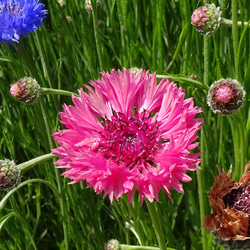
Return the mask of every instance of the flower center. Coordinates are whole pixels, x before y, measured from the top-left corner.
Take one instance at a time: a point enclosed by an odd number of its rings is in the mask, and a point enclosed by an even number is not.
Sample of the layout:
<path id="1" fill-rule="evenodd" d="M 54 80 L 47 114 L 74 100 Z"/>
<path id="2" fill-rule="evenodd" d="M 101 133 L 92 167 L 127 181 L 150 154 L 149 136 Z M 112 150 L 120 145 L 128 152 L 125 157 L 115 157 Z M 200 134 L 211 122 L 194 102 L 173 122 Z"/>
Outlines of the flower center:
<path id="1" fill-rule="evenodd" d="M 8 12 L 10 17 L 11 17 L 17 14 L 18 13 L 19 13 L 21 17 L 22 15 L 22 10 L 20 6 L 20 3 L 15 3 L 15 1 L 11 1 L 13 2 L 11 4 L 6 2 L 5 0 L 2 5 L 2 7 L 0 4 L 0 16 L 2 13 L 2 9 L 5 8 Z"/>
<path id="2" fill-rule="evenodd" d="M 234 207 L 235 210 L 243 212 L 249 215 L 250 215 L 250 185 L 246 186 L 248 187 L 240 187 L 237 189 L 232 190 L 231 192 L 223 197 L 223 201 L 226 207 L 230 207 L 230 208 Z M 250 227 L 248 227 L 248 236 L 250 236 Z M 250 224 L 250 217 L 249 219 L 248 218 Z"/>
<path id="3" fill-rule="evenodd" d="M 235 210 L 240 211 L 241 211 L 250 215 L 250 186 L 249 184 L 246 188 L 244 187 L 240 187 L 237 189 L 232 190 L 231 192 L 223 197 L 224 204 L 227 206 L 231 207 L 235 207 Z"/>
<path id="4" fill-rule="evenodd" d="M 201 26 L 205 25 L 205 23 L 208 18 L 205 11 L 202 9 L 197 9 L 193 14 L 191 18 L 193 20 L 191 20 L 193 25 L 197 26 Z"/>
<path id="5" fill-rule="evenodd" d="M 217 89 L 216 96 L 217 100 L 221 101 L 223 103 L 228 103 L 233 97 L 233 92 L 230 86 L 224 85 L 226 86 L 221 86 Z"/>
<path id="6" fill-rule="evenodd" d="M 125 163 L 130 169 L 137 165 L 144 165 L 147 163 L 154 165 L 153 161 L 155 150 L 163 148 L 158 128 L 157 121 L 153 121 L 151 117 L 146 117 L 145 111 L 140 114 L 135 110 L 135 114 L 127 118 L 124 114 L 116 112 L 115 111 L 111 120 L 106 119 L 103 123 L 104 129 L 101 133 L 103 138 L 99 145 L 99 150 L 103 152 L 104 156 L 109 159 L 110 159 L 119 165 Z"/>

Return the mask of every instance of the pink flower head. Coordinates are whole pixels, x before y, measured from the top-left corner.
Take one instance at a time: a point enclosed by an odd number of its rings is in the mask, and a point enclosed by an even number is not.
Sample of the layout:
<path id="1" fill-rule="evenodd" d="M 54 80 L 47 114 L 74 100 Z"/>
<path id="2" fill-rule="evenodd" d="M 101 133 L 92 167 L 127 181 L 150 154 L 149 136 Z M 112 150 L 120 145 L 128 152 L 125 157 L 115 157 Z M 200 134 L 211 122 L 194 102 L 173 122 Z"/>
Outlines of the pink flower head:
<path id="1" fill-rule="evenodd" d="M 72 97 L 74 106 L 64 105 L 64 112 L 60 113 L 62 123 L 67 128 L 54 133 L 53 138 L 61 145 L 52 152 L 61 157 L 56 163 L 60 168 L 67 168 L 63 175 L 74 180 L 70 183 L 75 183 L 83 180 L 87 181 L 88 187 L 93 187 L 96 193 L 103 193 L 104 198 L 107 194 L 112 202 L 114 196 L 117 201 L 125 192 L 128 196 L 128 201 L 130 202 L 137 188 L 142 204 L 146 196 L 149 201 L 157 200 L 160 189 L 164 190 L 171 200 L 170 188 L 173 188 L 179 192 L 184 193 L 180 181 L 187 182 L 192 179 L 184 172 L 200 169 L 196 166 L 200 163 L 199 153 L 190 155 L 189 151 L 198 146 L 199 142 L 193 142 L 197 139 L 196 132 L 201 128 L 201 119 L 196 119 L 195 115 L 201 112 L 200 108 L 194 107 L 193 98 L 185 99 L 185 91 L 166 79 L 157 84 L 155 72 L 152 76 L 143 70 L 134 75 L 132 70 L 123 69 L 123 72 L 113 70 L 109 73 L 101 73 L 103 79 L 90 82 L 93 87 L 88 87 L 88 94 L 81 89 L 79 91 L 80 97 Z"/>
<path id="2" fill-rule="evenodd" d="M 207 97 L 207 102 L 210 107 L 215 114 L 226 115 L 230 115 L 235 112 L 236 112 L 241 108 L 243 107 L 245 95 L 245 91 L 239 82 L 235 79 L 233 79 L 229 78 L 225 79 L 224 78 L 214 82 L 210 87 Z"/>
<path id="3" fill-rule="evenodd" d="M 210 4 L 206 4 L 205 6 L 200 7 L 194 11 L 191 17 L 191 24 L 195 27 L 197 31 L 201 32 L 201 34 L 205 35 L 209 35 L 213 33 L 220 25 L 222 19 L 221 16 L 221 12 L 219 7 L 216 7 L 214 3 Z"/>

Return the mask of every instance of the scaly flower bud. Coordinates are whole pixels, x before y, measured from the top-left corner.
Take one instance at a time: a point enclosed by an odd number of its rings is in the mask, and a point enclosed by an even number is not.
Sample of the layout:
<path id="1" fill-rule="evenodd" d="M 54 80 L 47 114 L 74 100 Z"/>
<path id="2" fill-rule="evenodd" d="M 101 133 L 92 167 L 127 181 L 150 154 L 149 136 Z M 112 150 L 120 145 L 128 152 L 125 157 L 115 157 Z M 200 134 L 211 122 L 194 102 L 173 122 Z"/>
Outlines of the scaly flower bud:
<path id="1" fill-rule="evenodd" d="M 240 83 L 236 80 L 234 79 L 228 78 L 226 79 L 221 79 L 217 81 L 214 82 L 210 87 L 207 98 L 207 103 L 211 108 L 214 113 L 222 115 L 229 115 L 233 113 L 233 112 L 237 112 L 243 105 L 244 102 L 245 92 L 243 88 Z"/>
<path id="2" fill-rule="evenodd" d="M 201 32 L 201 34 L 208 35 L 212 34 L 220 25 L 222 19 L 221 18 L 221 12 L 219 7 L 216 8 L 215 4 L 211 3 L 213 4 L 207 4 L 204 6 L 199 7 L 199 8 L 194 11 L 191 17 L 191 24 L 194 25 L 197 31 Z"/>
<path id="3" fill-rule="evenodd" d="M 38 98 L 40 94 L 40 86 L 35 79 L 34 79 L 30 77 L 24 77 L 17 82 L 11 86 L 10 92 L 12 96 L 18 100 L 18 101 L 23 102 L 27 104 L 33 104 Z"/>
<path id="4" fill-rule="evenodd" d="M 119 242 L 115 239 L 111 239 L 113 240 L 108 241 L 105 245 L 104 249 L 107 250 L 119 250 L 121 249 L 120 246 Z"/>
<path id="5" fill-rule="evenodd" d="M 0 160 L 0 189 L 1 191 L 5 191 L 11 189 L 15 187 L 20 183 L 21 177 L 21 172 L 20 168 L 16 165 L 14 161 L 11 161 L 7 159 L 3 160 Z"/>

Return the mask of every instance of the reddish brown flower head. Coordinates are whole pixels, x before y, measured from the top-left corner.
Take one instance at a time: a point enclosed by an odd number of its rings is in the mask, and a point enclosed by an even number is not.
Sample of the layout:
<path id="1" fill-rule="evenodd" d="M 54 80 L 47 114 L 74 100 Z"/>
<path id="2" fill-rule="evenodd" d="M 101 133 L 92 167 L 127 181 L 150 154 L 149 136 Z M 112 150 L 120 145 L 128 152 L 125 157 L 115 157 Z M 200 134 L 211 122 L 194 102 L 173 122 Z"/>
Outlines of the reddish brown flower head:
<path id="1" fill-rule="evenodd" d="M 245 241 L 249 243 L 250 235 L 250 228 L 249 224 L 250 220 L 250 182 L 249 184 L 250 176 L 250 162 L 245 166 L 245 170 L 243 175 L 241 178 L 239 183 L 231 179 L 232 167 L 227 174 L 223 169 L 222 173 L 218 168 L 219 175 L 215 177 L 215 181 L 213 185 L 210 190 L 209 199 L 210 205 L 213 211 L 213 214 L 208 215 L 205 217 L 204 224 L 207 228 L 207 232 L 213 232 L 216 236 L 220 238 L 219 243 L 223 242 L 231 243 L 235 245 L 238 243 L 242 246 L 243 242 L 241 241 Z M 234 246 L 234 250 L 239 248 Z"/>
<path id="2" fill-rule="evenodd" d="M 229 78 L 225 79 L 221 79 L 217 81 L 214 82 L 210 87 L 207 98 L 207 102 L 209 106 L 215 114 L 225 115 L 229 115 L 233 113 L 238 111 L 243 106 L 244 102 L 245 92 L 243 88 L 240 83 L 236 80 L 234 79 Z"/>

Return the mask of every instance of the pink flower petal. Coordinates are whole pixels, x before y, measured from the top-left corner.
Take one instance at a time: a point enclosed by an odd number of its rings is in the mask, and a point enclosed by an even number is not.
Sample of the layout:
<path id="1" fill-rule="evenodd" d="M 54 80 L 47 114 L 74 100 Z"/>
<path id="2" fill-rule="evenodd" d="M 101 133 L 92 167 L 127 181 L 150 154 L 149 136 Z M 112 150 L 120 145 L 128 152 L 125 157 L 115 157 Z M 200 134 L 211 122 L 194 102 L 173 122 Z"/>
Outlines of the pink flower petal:
<path id="1" fill-rule="evenodd" d="M 72 97 L 74 105 L 63 105 L 64 111 L 60 113 L 61 123 L 67 127 L 53 134 L 53 138 L 61 146 L 51 151 L 61 157 L 54 163 L 61 168 L 65 168 L 64 176 L 73 180 L 71 184 L 85 180 L 88 187 L 92 187 L 97 194 L 102 193 L 103 197 L 108 196 L 112 203 L 114 197 L 117 201 L 123 194 L 127 194 L 129 203 L 133 197 L 135 191 L 137 190 L 143 204 L 145 197 L 151 202 L 159 199 L 158 194 L 160 190 L 164 190 L 171 200 L 171 187 L 181 193 L 185 192 L 180 182 L 188 182 L 192 180 L 185 172 L 198 170 L 200 161 L 199 157 L 201 153 L 190 154 L 190 150 L 195 149 L 198 145 L 196 132 L 201 128 L 201 118 L 194 117 L 201 112 L 200 108 L 195 107 L 192 98 L 185 99 L 185 91 L 166 79 L 157 84 L 155 72 L 152 76 L 148 72 L 140 71 L 134 77 L 133 72 L 123 68 L 123 72 L 113 70 L 109 73 L 102 72 L 102 79 L 90 82 L 94 88 L 88 87 L 88 94 L 79 89 L 80 97 Z"/>

